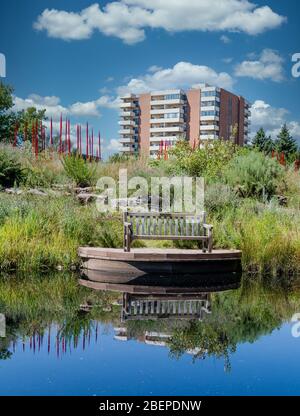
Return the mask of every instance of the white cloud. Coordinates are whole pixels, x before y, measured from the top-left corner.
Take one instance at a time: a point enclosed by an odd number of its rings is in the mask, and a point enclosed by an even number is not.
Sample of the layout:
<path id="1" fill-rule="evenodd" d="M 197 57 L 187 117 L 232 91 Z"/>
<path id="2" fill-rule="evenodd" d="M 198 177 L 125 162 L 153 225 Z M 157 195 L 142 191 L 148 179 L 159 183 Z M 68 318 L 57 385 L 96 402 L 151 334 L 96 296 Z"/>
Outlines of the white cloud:
<path id="1" fill-rule="evenodd" d="M 148 68 L 148 72 L 153 73 L 154 73 L 163 69 L 164 68 L 156 65 L 153 65 Z"/>
<path id="2" fill-rule="evenodd" d="M 20 111 L 25 110 L 30 107 L 34 107 L 38 110 L 46 109 L 46 115 L 53 118 L 58 117 L 62 114 L 65 115 L 69 114 L 69 110 L 65 107 L 60 104 L 60 99 L 55 96 L 42 97 L 36 94 L 31 94 L 25 99 L 18 97 L 14 97 L 14 104 L 13 111 Z"/>
<path id="3" fill-rule="evenodd" d="M 86 39 L 91 37 L 96 30 L 108 36 L 116 36 L 128 44 L 133 44 L 145 40 L 145 28 L 163 29 L 169 32 L 174 32 L 195 30 L 200 31 L 229 31 L 244 32 L 252 36 L 280 26 L 287 19 L 272 10 L 269 6 L 259 7 L 247 0 L 218 0 L 217 7 L 212 7 L 210 0 L 190 0 L 186 2 L 179 0 L 133 0 L 121 0 L 111 2 L 102 8 L 96 3 L 77 13 L 73 12 L 60 11 L 55 9 L 45 9 L 34 24 L 35 29 L 46 31 L 49 37 L 60 38 L 66 40 Z"/>
<path id="4" fill-rule="evenodd" d="M 82 13 L 77 13 L 62 11 L 45 9 L 34 24 L 34 28 L 38 30 L 47 30 L 48 36 L 52 38 L 60 38 L 66 40 L 76 40 L 87 39 L 91 37 L 93 29 L 88 23 L 84 17 Z"/>
<path id="5" fill-rule="evenodd" d="M 268 49 L 264 49 L 258 58 L 252 58 L 255 60 L 250 60 L 244 61 L 236 66 L 235 71 L 235 75 L 241 77 L 248 77 L 261 80 L 270 79 L 276 82 L 281 82 L 284 78 L 284 70 L 283 65 L 284 61 L 282 57 L 275 51 Z"/>
<path id="6" fill-rule="evenodd" d="M 50 118 L 56 119 L 60 118 L 60 114 L 65 115 L 81 117 L 100 117 L 100 108 L 114 109 L 118 107 L 119 100 L 110 96 L 102 96 L 96 100 L 88 102 L 76 102 L 67 107 L 62 106 L 59 97 L 53 96 L 49 96 L 43 97 L 36 94 L 31 94 L 29 97 L 24 99 L 19 97 L 14 97 L 14 106 L 13 110 L 20 111 L 24 110 L 30 107 L 34 107 L 38 110 L 46 109 L 46 116 Z"/>
<path id="7" fill-rule="evenodd" d="M 100 116 L 100 115 L 96 101 L 91 101 L 89 102 L 84 102 L 86 103 L 79 102 L 72 104 L 69 109 L 71 114 L 77 116 L 89 116 L 96 117 Z"/>
<path id="8" fill-rule="evenodd" d="M 231 39 L 227 36 L 226 35 L 222 35 L 220 38 L 220 39 L 224 44 L 228 44 L 231 43 Z"/>
<path id="9" fill-rule="evenodd" d="M 120 151 L 121 149 L 121 145 L 119 140 L 117 139 L 111 139 L 108 144 L 109 145 L 105 146 L 105 150 L 111 153 L 115 153 Z"/>
<path id="10" fill-rule="evenodd" d="M 254 136 L 258 129 L 263 127 L 269 136 L 270 134 L 274 140 L 276 138 L 283 124 L 286 123 L 293 137 L 299 141 L 300 141 L 300 122 L 294 120 L 288 122 L 289 115 L 289 111 L 284 108 L 279 108 L 273 107 L 269 104 L 262 100 L 258 100 L 253 103 L 251 110 L 251 123 L 252 136 Z"/>
<path id="11" fill-rule="evenodd" d="M 154 90 L 195 87 L 201 83 L 207 83 L 230 89 L 233 85 L 233 79 L 229 74 L 224 72 L 218 73 L 213 69 L 207 66 L 197 65 L 187 62 L 179 62 L 172 68 L 163 69 L 159 68 L 156 72 L 146 74 L 139 77 L 131 79 L 127 84 L 118 88 L 118 93 L 120 96 L 129 92 L 138 94 Z"/>
<path id="12" fill-rule="evenodd" d="M 105 95 L 103 96 L 102 96 L 97 100 L 96 101 L 97 106 L 100 107 L 111 109 L 118 109 L 120 104 L 119 97 L 116 98 L 111 96 Z"/>
<path id="13" fill-rule="evenodd" d="M 227 57 L 229 58 L 223 58 L 222 61 L 227 64 L 228 64 L 232 63 L 233 59 L 232 57 Z"/>

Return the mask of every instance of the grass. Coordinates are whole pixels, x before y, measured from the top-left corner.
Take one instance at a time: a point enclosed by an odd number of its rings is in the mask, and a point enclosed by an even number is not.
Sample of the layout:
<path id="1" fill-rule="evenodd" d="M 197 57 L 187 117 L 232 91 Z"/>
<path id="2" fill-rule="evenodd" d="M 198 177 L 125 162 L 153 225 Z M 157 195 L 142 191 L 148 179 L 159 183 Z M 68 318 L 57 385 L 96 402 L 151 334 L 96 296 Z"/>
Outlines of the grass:
<path id="1" fill-rule="evenodd" d="M 273 167 L 276 162 L 269 159 L 264 162 L 270 168 L 263 178 L 257 178 L 257 173 L 252 168 L 252 161 L 259 164 L 264 155 L 244 150 L 235 154 L 227 149 L 223 143 L 208 159 L 202 150 L 194 155 L 193 167 L 196 171 L 198 158 L 202 170 L 206 168 L 205 175 L 212 176 L 206 188 L 205 201 L 209 220 L 214 226 L 214 246 L 218 248 L 242 249 L 243 270 L 253 273 L 282 274 L 300 274 L 300 174 L 291 168 Z M 24 194 L 16 196 L 0 193 L 0 270 L 22 270 L 26 271 L 39 270 L 69 269 L 79 267 L 77 252 L 78 246 L 122 247 L 122 222 L 119 214 L 109 216 L 98 212 L 95 204 L 83 206 L 78 202 L 73 191 L 76 181 L 64 168 L 59 157 L 46 153 L 36 160 L 28 150 L 11 149 L 15 156 L 27 173 L 21 187 L 26 188 L 34 186 L 46 189 L 62 183 L 67 186 L 69 194 L 62 192 L 58 196 L 53 192 L 47 197 Z M 128 178 L 139 175 L 149 180 L 153 176 L 168 176 L 168 172 L 176 170 L 177 158 L 173 156 L 167 161 L 150 162 L 145 158 L 123 161 L 100 163 L 92 167 L 96 177 L 111 176 L 118 181 L 119 169 L 127 169 Z M 137 242 L 138 246 L 157 247 L 163 248 L 172 246 L 171 242 Z M 182 147 L 179 159 L 180 171 L 184 175 L 184 164 L 188 163 L 189 155 L 183 154 L 186 150 Z M 231 165 L 234 172 L 242 170 L 243 175 L 235 175 L 234 184 L 227 180 Z M 287 202 L 285 207 L 279 206 L 276 195 L 282 196 Z M 181 242 L 180 247 L 196 248 L 196 244 Z M 239 190 L 246 187 L 252 191 L 244 194 Z M 275 168 L 280 174 L 274 179 L 272 173 Z M 262 192 L 264 186 L 269 186 L 268 192 Z M 226 172 L 227 176 L 222 177 L 221 172 Z M 205 160 L 209 160 L 209 165 L 205 165 Z"/>
<path id="2" fill-rule="evenodd" d="M 98 214 L 94 205 L 88 206 L 82 206 L 72 197 L 41 198 L 30 196 L 22 196 L 14 197 L 3 195 L 0 202 L 0 270 L 52 270 L 58 267 L 65 269 L 79 266 L 79 260 L 77 256 L 77 250 L 80 245 L 108 246 L 113 239 L 114 244 L 122 244 L 118 227 L 122 225 L 117 219 L 104 221 L 104 217 Z M 106 232 L 110 226 L 110 241 Z"/>

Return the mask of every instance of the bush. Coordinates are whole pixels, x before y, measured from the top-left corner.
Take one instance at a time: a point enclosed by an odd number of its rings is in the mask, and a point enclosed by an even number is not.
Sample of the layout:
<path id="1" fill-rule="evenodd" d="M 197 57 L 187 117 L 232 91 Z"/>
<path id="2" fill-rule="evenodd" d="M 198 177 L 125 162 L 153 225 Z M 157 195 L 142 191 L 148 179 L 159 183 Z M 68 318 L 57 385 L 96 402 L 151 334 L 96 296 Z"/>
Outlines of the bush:
<path id="1" fill-rule="evenodd" d="M 65 156 L 62 162 L 66 175 L 75 182 L 77 186 L 86 187 L 94 185 L 96 180 L 96 169 L 97 167 L 95 163 L 88 164 L 84 159 L 76 155 Z"/>
<path id="2" fill-rule="evenodd" d="M 192 176 L 204 177 L 208 180 L 211 181 L 221 177 L 223 171 L 236 153 L 240 153 L 242 149 L 235 146 L 232 142 L 220 140 L 210 141 L 207 140 L 202 146 L 194 150 L 191 147 L 187 141 L 178 141 L 175 147 L 169 151 L 171 158 L 170 162 L 175 162 L 170 167 L 171 173 L 176 174 L 181 174 L 183 173 Z"/>
<path id="3" fill-rule="evenodd" d="M 219 183 L 215 183 L 208 186 L 205 191 L 205 209 L 210 212 L 221 211 L 228 207 L 233 207 L 237 206 L 238 202 L 238 198 L 235 192 L 227 185 Z"/>
<path id="4" fill-rule="evenodd" d="M 8 149 L 3 147 L 4 148 L 0 148 L 0 187 L 10 187 L 20 183 L 24 175 L 24 171 L 17 157 L 13 152 Z"/>
<path id="5" fill-rule="evenodd" d="M 269 198 L 275 193 L 278 186 L 283 180 L 284 176 L 284 171 L 281 165 L 276 161 L 256 151 L 252 151 L 245 154 L 237 155 L 228 166 L 225 172 L 225 176 L 227 183 L 233 187 L 242 197 L 258 197 Z"/>

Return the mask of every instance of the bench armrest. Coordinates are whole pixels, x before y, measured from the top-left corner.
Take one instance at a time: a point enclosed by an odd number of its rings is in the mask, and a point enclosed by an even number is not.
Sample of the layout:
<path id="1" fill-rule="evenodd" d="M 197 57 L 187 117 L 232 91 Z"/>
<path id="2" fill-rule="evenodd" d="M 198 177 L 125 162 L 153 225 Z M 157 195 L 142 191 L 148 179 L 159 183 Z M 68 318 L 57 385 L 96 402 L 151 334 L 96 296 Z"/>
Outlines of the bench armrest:
<path id="1" fill-rule="evenodd" d="M 132 223 L 128 222 L 124 222 L 123 225 L 124 223 L 124 227 L 130 227 L 128 228 L 132 227 Z"/>
<path id="2" fill-rule="evenodd" d="M 212 230 L 213 229 L 213 225 L 207 224 L 203 224 L 203 228 L 208 230 Z"/>

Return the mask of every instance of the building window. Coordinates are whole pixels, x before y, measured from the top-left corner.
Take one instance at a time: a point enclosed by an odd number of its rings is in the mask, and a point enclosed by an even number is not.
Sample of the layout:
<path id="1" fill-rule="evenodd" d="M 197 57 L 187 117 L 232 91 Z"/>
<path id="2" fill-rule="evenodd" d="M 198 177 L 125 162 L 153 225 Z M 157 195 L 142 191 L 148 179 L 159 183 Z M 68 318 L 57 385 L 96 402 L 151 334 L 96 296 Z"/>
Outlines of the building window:
<path id="1" fill-rule="evenodd" d="M 220 114 L 218 110 L 214 111 L 201 111 L 201 116 L 219 116 L 219 114 Z"/>
<path id="2" fill-rule="evenodd" d="M 218 98 L 220 97 L 220 93 L 218 91 L 214 90 L 212 91 L 204 91 L 201 93 L 203 97 L 218 97 Z"/>
<path id="3" fill-rule="evenodd" d="M 180 99 L 180 94 L 170 94 L 165 96 L 165 100 L 171 100 Z"/>
<path id="4" fill-rule="evenodd" d="M 164 117 L 165 118 L 178 118 L 180 117 L 179 113 L 166 113 Z"/>
<path id="5" fill-rule="evenodd" d="M 220 106 L 219 102 L 215 101 L 202 101 L 201 103 L 201 107 L 214 106 L 220 107 L 218 106 Z"/>

